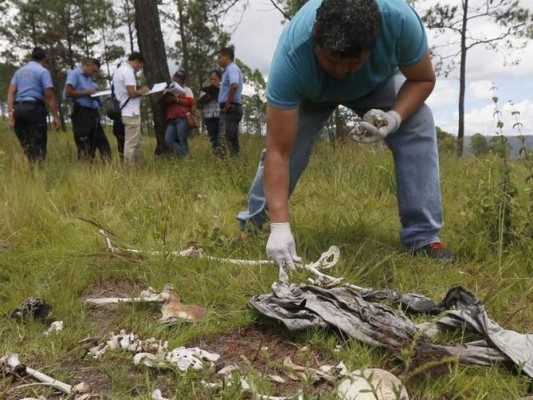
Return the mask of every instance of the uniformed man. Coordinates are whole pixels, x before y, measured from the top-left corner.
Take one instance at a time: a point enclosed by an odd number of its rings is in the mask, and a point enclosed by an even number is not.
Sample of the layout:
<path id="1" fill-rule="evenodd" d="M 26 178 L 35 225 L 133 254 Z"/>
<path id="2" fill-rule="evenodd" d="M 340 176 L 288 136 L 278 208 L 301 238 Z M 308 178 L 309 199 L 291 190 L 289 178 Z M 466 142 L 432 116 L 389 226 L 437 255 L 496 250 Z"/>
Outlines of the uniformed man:
<path id="1" fill-rule="evenodd" d="M 240 69 L 234 61 L 234 48 L 232 46 L 221 49 L 218 53 L 218 62 L 220 66 L 224 70 L 218 98 L 221 109 L 220 119 L 221 129 L 225 134 L 231 156 L 237 156 L 240 151 L 239 139 L 238 135 L 239 131 L 239 125 L 243 115 L 241 99 L 243 88 L 243 75 Z"/>
<path id="2" fill-rule="evenodd" d="M 32 61 L 17 70 L 12 79 L 7 93 L 10 126 L 14 129 L 25 154 L 31 163 L 45 160 L 47 149 L 47 113 L 45 101 L 48 105 L 53 117 L 53 126 L 55 130 L 59 130 L 60 126 L 56 100 L 53 89 L 53 85 L 50 73 L 45 67 L 49 64 L 46 53 L 41 47 L 35 47 L 32 52 Z"/>
<path id="3" fill-rule="evenodd" d="M 72 126 L 79 159 L 94 159 L 97 148 L 103 157 L 109 159 L 111 156 L 111 149 L 100 121 L 99 109 L 100 105 L 100 98 L 90 96 L 97 92 L 99 88 L 95 80 L 100 70 L 100 62 L 96 59 L 86 59 L 82 61 L 81 66 L 69 72 L 66 82 L 64 92 L 64 100 L 73 102 Z"/>

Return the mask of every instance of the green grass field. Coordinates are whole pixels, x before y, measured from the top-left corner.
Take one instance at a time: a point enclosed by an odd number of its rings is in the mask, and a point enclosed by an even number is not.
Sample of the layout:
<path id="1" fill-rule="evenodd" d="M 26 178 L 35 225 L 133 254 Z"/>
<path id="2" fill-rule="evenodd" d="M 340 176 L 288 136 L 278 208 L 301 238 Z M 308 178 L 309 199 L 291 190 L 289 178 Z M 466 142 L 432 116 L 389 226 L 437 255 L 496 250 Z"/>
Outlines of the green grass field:
<path id="1" fill-rule="evenodd" d="M 8 314 L 30 296 L 42 298 L 53 307 L 52 319 L 65 321 L 65 330 L 57 336 L 44 337 L 45 324 L 34 321 L 23 323 L 5 317 L 0 324 L 0 353 L 17 352 L 24 363 L 68 384 L 89 381 L 102 399 L 149 399 L 153 389 L 160 388 L 166 397 L 178 399 L 241 398 L 237 384 L 215 393 L 201 386 L 200 380 L 209 380 L 209 372 L 159 371 L 133 365 L 131 353 L 109 352 L 99 361 L 85 356 L 79 341 L 88 336 L 104 336 L 124 328 L 141 336 L 169 340 L 169 348 L 196 345 L 222 355 L 221 363 L 237 362 L 244 366 L 249 381 L 259 394 L 288 395 L 301 391 L 309 398 L 334 399 L 334 387 L 326 384 L 314 385 L 308 381 L 274 384 L 264 376 L 265 372 L 282 374 L 281 357 L 293 355 L 293 361 L 312 366 L 343 361 L 351 369 L 381 366 L 406 379 L 409 375 L 409 356 L 399 358 L 351 340 L 341 341 L 330 329 L 294 334 L 255 313 L 247 303 L 252 294 L 268 293 L 277 276 L 276 268 L 227 265 L 208 261 L 164 256 L 135 257 L 108 253 L 96 224 L 116 234 L 113 240 L 119 246 L 167 252 L 186 249 L 191 241 L 201 246 L 209 256 L 264 260 L 267 231 L 245 241 L 239 233 L 235 214 L 246 207 L 245 197 L 253 177 L 264 139 L 242 135 L 242 157 L 223 161 L 212 158 L 206 136 L 192 137 L 189 159 L 153 158 L 154 138 L 143 137 L 144 159 L 140 167 L 124 170 L 116 158 L 110 164 L 77 162 L 71 133 L 49 133 L 48 157 L 43 167 L 32 169 L 26 162 L 13 132 L 4 124 L 0 126 L 0 315 Z M 341 246 L 341 259 L 331 273 L 355 285 L 419 293 L 440 301 L 451 287 L 462 284 L 484 301 L 490 317 L 502 326 L 523 333 L 533 331 L 533 239 L 527 234 L 533 222 L 525 180 L 527 173 L 520 161 L 513 164 L 512 180 L 519 192 L 513 199 L 511 243 L 503 247 L 499 207 L 499 161 L 496 157 L 460 159 L 441 153 L 441 172 L 446 226 L 442 233 L 443 242 L 461 258 L 457 265 L 443 265 L 404 253 L 399 241 L 392 158 L 387 150 L 360 146 L 348 141 L 333 147 L 325 142 L 318 144 L 313 157 L 291 201 L 292 224 L 299 254 L 308 262 L 316 260 L 331 244 Z M 531 379 L 503 366 L 485 367 L 469 366 L 451 362 L 435 373 L 408 379 L 405 383 L 412 399 L 520 399 L 531 390 Z M 206 321 L 195 324 L 183 323 L 169 327 L 159 325 L 160 310 L 155 306 L 122 304 L 108 309 L 91 309 L 82 301 L 89 296 L 136 296 L 150 285 L 160 291 L 166 283 L 172 283 L 186 304 L 200 304 L 208 308 Z M 31 397 L 59 398 L 52 389 L 40 386 L 16 388 L 25 382 L 0 375 L 0 399 Z M 305 271 L 292 275 L 292 282 L 306 282 Z M 460 342 L 461 334 L 441 340 Z M 114 150 L 115 140 L 108 132 Z"/>

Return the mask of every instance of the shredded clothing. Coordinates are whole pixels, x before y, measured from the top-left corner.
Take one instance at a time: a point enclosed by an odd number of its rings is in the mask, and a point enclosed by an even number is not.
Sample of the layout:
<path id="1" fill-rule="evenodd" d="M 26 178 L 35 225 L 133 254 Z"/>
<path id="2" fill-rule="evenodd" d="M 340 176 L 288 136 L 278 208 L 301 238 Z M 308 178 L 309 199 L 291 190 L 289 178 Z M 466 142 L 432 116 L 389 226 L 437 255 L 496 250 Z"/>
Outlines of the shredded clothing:
<path id="1" fill-rule="evenodd" d="M 417 338 L 417 346 L 423 346 L 434 349 L 438 355 L 456 357 L 460 362 L 487 366 L 496 363 L 514 364 L 533 379 L 533 334 L 522 334 L 504 329 L 489 319 L 484 307 L 476 297 L 463 287 L 457 287 L 450 290 L 441 305 L 445 313 L 428 322 L 417 326 L 402 312 L 374 301 L 379 298 L 383 300 L 385 291 L 363 291 L 363 295 L 356 290 L 348 287 L 328 289 L 312 286 L 285 285 L 274 283 L 272 293 L 253 296 L 250 300 L 251 305 L 262 314 L 280 321 L 291 331 L 330 326 L 337 328 L 340 332 L 372 346 L 384 347 L 393 350 L 399 350 L 408 346 Z M 429 343 L 427 339 L 434 334 L 449 328 L 458 328 L 480 335 L 481 339 L 461 345 L 452 346 Z M 414 295 L 398 296 L 394 294 L 386 297 L 396 303 L 403 302 L 412 312 L 418 308 L 432 312 L 439 306 L 422 296 Z"/>

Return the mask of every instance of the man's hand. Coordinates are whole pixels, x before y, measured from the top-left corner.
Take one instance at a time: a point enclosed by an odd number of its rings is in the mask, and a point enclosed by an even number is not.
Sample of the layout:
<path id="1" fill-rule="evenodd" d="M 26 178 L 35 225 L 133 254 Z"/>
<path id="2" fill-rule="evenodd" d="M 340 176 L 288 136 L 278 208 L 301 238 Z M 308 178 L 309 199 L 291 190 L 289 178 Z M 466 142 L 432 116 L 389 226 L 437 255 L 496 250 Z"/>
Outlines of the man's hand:
<path id="1" fill-rule="evenodd" d="M 224 112 L 226 112 L 234 106 L 230 103 L 226 102 L 224 105 L 223 109 L 221 110 Z"/>
<path id="2" fill-rule="evenodd" d="M 138 89 L 137 90 L 138 95 L 141 96 L 146 94 L 150 92 L 150 89 L 146 86 L 144 86 Z"/>
<path id="3" fill-rule="evenodd" d="M 8 114 L 9 114 L 9 124 L 10 128 L 14 129 L 15 119 L 14 110 L 10 110 Z"/>
<path id="4" fill-rule="evenodd" d="M 400 126 L 402 121 L 400 116 L 397 112 L 393 110 L 387 112 L 381 111 L 383 110 L 372 109 L 363 116 L 363 121 L 351 133 L 354 140 L 361 143 L 374 143 L 382 140 L 390 134 L 395 132 Z"/>
<path id="5" fill-rule="evenodd" d="M 59 132 L 61 127 L 61 125 L 59 119 L 60 118 L 54 117 L 52 123 L 54 131 Z"/>
<path id="6" fill-rule="evenodd" d="M 88 95 L 89 96 L 94 94 L 98 92 L 99 91 L 95 88 L 90 88 L 85 91 L 86 95 Z"/>
<path id="7" fill-rule="evenodd" d="M 287 221 L 286 223 L 270 223 L 271 232 L 267 243 L 266 250 L 267 256 L 277 264 L 281 268 L 285 268 L 292 271 L 296 269 L 296 264 L 301 264 L 301 258 L 296 255 L 295 244 L 294 238 L 291 232 L 290 225 Z"/>

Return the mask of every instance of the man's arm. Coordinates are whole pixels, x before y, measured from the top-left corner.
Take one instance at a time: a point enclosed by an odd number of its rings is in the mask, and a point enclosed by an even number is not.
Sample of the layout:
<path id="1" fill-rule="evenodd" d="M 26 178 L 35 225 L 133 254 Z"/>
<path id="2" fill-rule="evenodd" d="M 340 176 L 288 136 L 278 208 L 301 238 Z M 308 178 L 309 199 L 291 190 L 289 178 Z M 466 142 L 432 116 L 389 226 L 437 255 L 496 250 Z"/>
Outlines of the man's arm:
<path id="1" fill-rule="evenodd" d="M 137 90 L 136 86 L 132 86 L 128 85 L 129 86 L 126 86 L 128 94 L 128 95 L 130 98 L 134 98 L 142 96 L 145 94 L 147 94 L 150 90 L 148 87 L 144 86 L 138 89 Z"/>
<path id="2" fill-rule="evenodd" d="M 267 106 L 267 147 L 265 159 L 264 182 L 264 186 L 271 222 L 289 222 L 288 206 L 289 190 L 289 159 L 295 140 L 297 132 L 298 114 L 298 109 L 282 110 Z"/>
<path id="3" fill-rule="evenodd" d="M 290 228 L 288 207 L 289 189 L 289 164 L 290 156 L 295 140 L 297 132 L 298 114 L 298 109 L 282 110 L 267 106 L 267 145 L 264 172 L 264 187 L 271 221 L 270 228 L 271 232 L 266 247 L 266 253 L 280 268 L 280 280 L 285 283 L 289 282 L 285 269 L 294 270 L 297 264 L 301 263 L 301 258 L 297 256 L 295 241 Z"/>
<path id="4" fill-rule="evenodd" d="M 401 71 L 406 78 L 406 80 L 401 87 L 399 91 L 395 102 L 393 108 L 401 116 L 402 122 L 409 117 L 422 106 L 425 101 L 433 91 L 436 81 L 436 76 L 431 61 L 429 49 L 418 63 L 408 67 L 400 67 Z"/>
<path id="5" fill-rule="evenodd" d="M 65 96 L 71 98 L 78 98 L 86 96 L 89 96 L 96 93 L 98 89 L 94 88 L 93 88 L 85 90 L 75 90 L 72 84 L 67 84 L 65 88 Z"/>
<path id="6" fill-rule="evenodd" d="M 59 117 L 56 100 L 54 93 L 53 88 L 47 88 L 44 92 L 45 98 L 49 108 L 52 113 L 53 119 L 53 125 L 55 130 L 58 131 L 60 130 L 60 124 Z"/>
<path id="7" fill-rule="evenodd" d="M 229 88 L 228 96 L 224 105 L 224 111 L 226 111 L 233 106 L 232 105 L 235 95 L 238 89 L 238 84 L 236 83 L 232 83 Z"/>
<path id="8" fill-rule="evenodd" d="M 8 112 L 10 128 L 14 126 L 14 106 L 17 89 L 16 85 L 12 84 L 10 84 L 8 88 L 7 98 L 8 106 Z"/>

